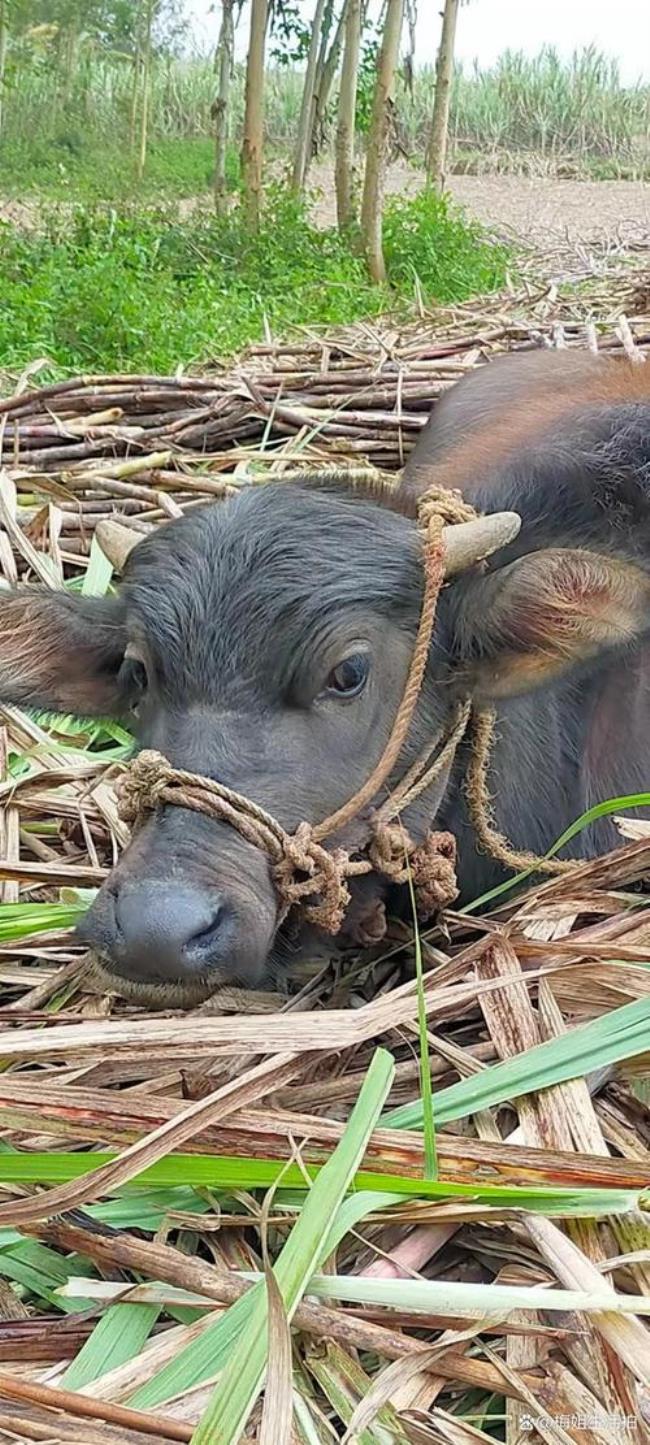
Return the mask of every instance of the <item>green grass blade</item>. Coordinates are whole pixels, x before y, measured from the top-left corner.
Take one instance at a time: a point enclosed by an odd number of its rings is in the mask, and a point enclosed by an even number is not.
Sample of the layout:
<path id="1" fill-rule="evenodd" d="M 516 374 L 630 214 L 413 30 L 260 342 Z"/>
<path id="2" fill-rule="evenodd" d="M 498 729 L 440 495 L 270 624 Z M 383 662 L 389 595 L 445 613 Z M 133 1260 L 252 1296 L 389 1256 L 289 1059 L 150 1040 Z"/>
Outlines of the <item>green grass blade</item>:
<path id="1" fill-rule="evenodd" d="M 165 1366 L 154 1375 L 129 1398 L 127 1403 L 132 1407 L 145 1410 L 155 1407 L 163 1402 L 214 1378 L 225 1366 L 243 1333 L 248 1334 L 255 1297 L 252 1292 L 244 1296 L 206 1327 L 205 1331 L 182 1350 Z"/>
<path id="2" fill-rule="evenodd" d="M 609 1311 L 613 1313 L 650 1315 L 650 1297 L 615 1293 L 604 1280 L 602 1289 L 590 1291 L 574 1289 L 547 1288 L 542 1286 L 516 1286 L 423 1279 L 368 1279 L 358 1276 L 314 1275 L 309 1284 L 309 1293 L 319 1298 L 347 1301 L 372 1307 L 379 1306 L 410 1311 L 422 1311 L 429 1315 L 445 1315 L 475 1318 L 495 1314 L 502 1317 L 515 1309 L 548 1311 L 591 1312 Z M 245 1275 L 250 1279 L 259 1280 L 258 1275 Z"/>
<path id="3" fill-rule="evenodd" d="M 66 1371 L 60 1382 L 62 1387 L 71 1390 L 79 1390 L 109 1371 L 125 1363 L 139 1354 L 144 1346 L 161 1312 L 159 1305 L 116 1303 L 107 1310 Z"/>
<path id="4" fill-rule="evenodd" d="M 106 1202 L 86 1206 L 85 1211 L 90 1217 L 115 1229 L 136 1228 L 155 1233 L 164 1225 L 170 1212 L 201 1213 L 208 1212 L 211 1206 L 192 1189 L 183 1187 L 170 1190 L 147 1189 L 129 1190 L 128 1186 L 113 1199 Z M 0 1252 L 15 1244 L 23 1242 L 24 1238 L 18 1231 L 10 1228 L 2 1228 L 0 1232 Z"/>
<path id="5" fill-rule="evenodd" d="M 110 585 L 113 574 L 113 567 L 100 546 L 96 536 L 93 536 L 87 570 L 83 578 L 81 589 L 82 595 L 100 597 L 105 596 Z"/>
<path id="6" fill-rule="evenodd" d="M 317 1264 L 318 1269 L 322 1267 L 348 1233 L 354 1229 L 366 1215 L 401 1204 L 402 1196 L 393 1192 L 383 1193 L 360 1189 L 347 1196 L 341 1205 L 331 1227 L 325 1236 Z"/>
<path id="7" fill-rule="evenodd" d="M 644 792 L 610 799 L 595 805 L 584 812 L 561 835 L 542 857 L 550 860 L 570 841 L 593 822 L 606 816 L 633 808 L 650 806 L 650 793 Z M 460 910 L 461 913 L 472 913 L 526 881 L 537 871 L 534 866 L 520 872 L 508 880 L 485 893 Z"/>
<path id="8" fill-rule="evenodd" d="M 408 882 L 413 922 L 414 953 L 416 970 L 419 1048 L 419 1072 L 423 1117 L 425 1167 L 424 1171 L 426 1179 L 435 1180 L 438 1176 L 438 1166 L 429 1045 L 427 1012 L 424 993 L 422 953 L 415 894 L 411 872 L 408 867 Z"/>
<path id="9" fill-rule="evenodd" d="M 637 1206 L 639 1191 L 634 1189 L 578 1188 L 543 1186 L 528 1186 L 440 1181 L 363 1170 L 355 1174 L 351 1182 L 352 1190 L 424 1199 L 467 1198 L 496 1207 L 509 1207 L 565 1215 L 581 1214 L 590 1217 L 595 1213 L 626 1210 Z M 170 1156 L 142 1172 L 139 1178 L 145 1186 L 158 1186 L 173 1189 L 180 1185 L 219 1191 L 267 1189 L 279 1183 L 304 1191 L 305 1178 L 315 1181 L 328 1165 L 289 1165 L 273 1160 L 179 1154 Z M 113 1161 L 115 1152 L 88 1155 L 47 1153 L 0 1155 L 0 1183 L 61 1183 L 87 1175 L 89 1158 L 99 1165 Z M 137 1184 L 128 1187 L 137 1194 Z"/>
<path id="10" fill-rule="evenodd" d="M 323 1220 L 331 1218 L 341 1205 L 355 1175 L 392 1083 L 395 1062 L 385 1050 L 377 1050 L 341 1140 L 309 1191 L 300 1215 L 274 1266 L 276 1281 L 289 1318 L 303 1294 L 314 1271 L 323 1244 Z M 193 1436 L 193 1445 L 211 1445 L 217 1440 L 223 1445 L 234 1445 L 239 1440 L 249 1414 L 262 1386 L 266 1361 L 268 1296 L 263 1284 L 256 1292 L 249 1328 L 239 1341 L 228 1361 L 210 1402 Z"/>
<path id="11" fill-rule="evenodd" d="M 650 1017 L 650 998 L 644 997 L 543 1043 L 522 1054 L 493 1065 L 443 1090 L 436 1095 L 436 1117 L 440 1125 L 568 1080 L 588 1075 L 597 1069 L 643 1054 L 648 1048 Z M 381 1121 L 387 1127 L 417 1129 L 422 1127 L 424 1112 L 421 1100 L 390 1111 Z"/>
<path id="12" fill-rule="evenodd" d="M 305 1363 L 310 1373 L 315 1379 L 334 1413 L 348 1430 L 360 1403 L 372 1388 L 372 1378 L 352 1355 L 335 1342 L 328 1342 L 324 1348 L 319 1344 L 307 1351 Z M 380 1406 L 369 1427 L 354 1432 L 349 1438 L 356 1445 L 405 1445 L 406 1438 L 390 1405 Z"/>
<path id="13" fill-rule="evenodd" d="M 40 932 L 46 932 L 73 927 L 86 911 L 86 906 L 78 904 L 32 903 L 8 903 L 0 906 L 0 943 L 6 943 Z"/>
<path id="14" fill-rule="evenodd" d="M 612 1212 L 635 1207 L 640 1191 L 624 1189 L 588 1189 L 542 1186 L 520 1186 L 482 1183 L 456 1183 L 380 1173 L 363 1170 L 354 1175 L 350 1188 L 382 1194 L 392 1193 L 400 1197 L 432 1199 L 467 1198 L 496 1207 L 510 1207 L 559 1214 L 583 1214 L 589 1217 L 595 1212 Z M 174 1188 L 181 1184 L 203 1189 L 232 1191 L 270 1188 L 280 1182 L 304 1191 L 306 1177 L 314 1182 L 327 1165 L 289 1165 L 273 1160 L 179 1154 L 153 1165 L 139 1176 L 144 1185 Z M 0 1155 L 0 1183 L 62 1183 L 86 1174 L 89 1157 L 99 1165 L 112 1161 L 117 1154 L 108 1152 L 89 1155 L 46 1153 Z"/>
<path id="15" fill-rule="evenodd" d="M 74 1313 L 92 1306 L 92 1301 L 82 1297 L 61 1297 L 57 1292 L 72 1274 L 79 1273 L 79 1256 L 70 1256 L 66 1258 L 39 1242 L 18 1237 L 16 1242 L 0 1251 L 0 1277 L 8 1279 L 21 1286 L 38 1299 L 45 1300 L 49 1306 L 66 1313 Z M 87 1261 L 83 1261 L 85 1268 L 90 1268 Z"/>

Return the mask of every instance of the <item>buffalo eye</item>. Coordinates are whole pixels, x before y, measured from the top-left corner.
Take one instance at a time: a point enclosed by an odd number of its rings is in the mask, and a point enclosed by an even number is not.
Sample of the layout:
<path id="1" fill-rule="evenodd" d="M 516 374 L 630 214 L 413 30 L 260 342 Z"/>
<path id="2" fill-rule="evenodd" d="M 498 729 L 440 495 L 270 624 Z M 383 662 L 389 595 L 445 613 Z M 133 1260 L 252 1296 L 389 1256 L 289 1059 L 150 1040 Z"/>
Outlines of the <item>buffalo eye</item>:
<path id="1" fill-rule="evenodd" d="M 360 694 L 366 683 L 369 674 L 370 662 L 369 656 L 364 653 L 357 653 L 344 659 L 328 674 L 323 695 L 345 698 L 351 698 Z"/>

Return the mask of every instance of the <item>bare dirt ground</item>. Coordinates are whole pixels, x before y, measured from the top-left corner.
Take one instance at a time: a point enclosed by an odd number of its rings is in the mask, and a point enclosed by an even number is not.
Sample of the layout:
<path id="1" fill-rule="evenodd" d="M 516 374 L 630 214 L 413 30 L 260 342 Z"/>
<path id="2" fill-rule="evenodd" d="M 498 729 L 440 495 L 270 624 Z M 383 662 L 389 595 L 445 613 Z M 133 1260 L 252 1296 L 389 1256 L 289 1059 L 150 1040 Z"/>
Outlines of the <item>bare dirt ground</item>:
<path id="1" fill-rule="evenodd" d="M 650 245 L 650 184 L 621 181 L 588 182 L 502 176 L 451 176 L 448 180 L 449 192 L 476 220 L 497 231 L 521 236 L 542 247 L 547 240 L 553 248 L 559 239 L 605 244 Z M 320 165 L 313 168 L 310 178 L 312 185 L 322 193 L 315 207 L 315 217 L 322 225 L 332 224 L 335 218 L 334 182 L 331 166 Z M 386 179 L 386 195 L 413 195 L 423 186 L 424 174 L 402 161 L 389 167 Z"/>
<path id="2" fill-rule="evenodd" d="M 540 241 L 549 236 L 568 234 L 570 239 L 640 241 L 650 242 L 650 186 L 643 183 L 610 181 L 594 182 L 537 179 L 503 176 L 484 177 L 459 176 L 450 178 L 449 186 L 452 196 L 483 224 L 501 225 Z"/>
<path id="3" fill-rule="evenodd" d="M 650 183 L 614 181 L 590 182 L 488 175 L 483 176 L 450 176 L 448 184 L 451 195 L 477 220 L 497 233 L 527 240 L 540 250 L 555 250 L 561 240 L 603 246 L 650 247 Z M 317 194 L 313 210 L 314 220 L 325 226 L 335 223 L 335 201 L 333 169 L 330 163 L 319 163 L 310 172 L 310 186 Z M 389 166 L 386 178 L 386 195 L 408 195 L 416 193 L 423 186 L 424 174 L 403 161 Z M 0 200 L 0 218 L 24 229 L 38 224 L 39 201 L 28 198 Z M 185 215 L 212 204 L 208 195 L 179 201 L 179 213 Z"/>

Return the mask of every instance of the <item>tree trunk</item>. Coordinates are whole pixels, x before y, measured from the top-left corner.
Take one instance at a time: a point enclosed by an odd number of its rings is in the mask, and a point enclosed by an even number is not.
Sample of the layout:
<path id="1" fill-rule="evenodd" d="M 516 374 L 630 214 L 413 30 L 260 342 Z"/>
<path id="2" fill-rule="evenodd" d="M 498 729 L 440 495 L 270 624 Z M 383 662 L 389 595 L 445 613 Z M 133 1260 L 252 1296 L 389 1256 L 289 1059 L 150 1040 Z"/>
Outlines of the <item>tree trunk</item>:
<path id="1" fill-rule="evenodd" d="M 319 90 L 322 83 L 324 70 L 328 59 L 329 51 L 329 38 L 334 16 L 334 0 L 326 0 L 320 31 L 320 36 L 317 59 L 315 68 L 314 89 L 312 103 L 312 114 L 315 118 L 318 99 Z M 345 8 L 345 0 L 342 7 Z"/>
<path id="2" fill-rule="evenodd" d="M 386 278 L 382 244 L 382 206 L 385 159 L 404 12 L 404 0 L 387 0 L 386 12 L 368 140 L 361 217 L 362 236 L 370 273 L 373 280 L 381 284 Z"/>
<path id="3" fill-rule="evenodd" d="M 264 117 L 264 67 L 266 34 L 270 0 L 251 0 L 251 23 L 246 75 L 244 128 L 241 161 L 245 203 L 249 225 L 254 229 L 259 227 L 262 182 L 263 133 Z"/>
<path id="4" fill-rule="evenodd" d="M 343 229 L 355 221 L 354 182 L 354 161 L 355 121 L 361 29 L 362 0 L 347 0 L 344 47 L 339 96 L 336 144 L 335 179 L 338 229 Z"/>
<path id="5" fill-rule="evenodd" d="M 8 42 L 7 5 L 7 0 L 0 0 L 0 135 L 3 129 L 4 111 L 4 90 Z"/>
<path id="6" fill-rule="evenodd" d="M 302 96 L 297 142 L 292 175 L 292 183 L 295 190 L 303 191 L 306 175 L 310 158 L 313 123 L 313 111 L 316 75 L 324 15 L 328 4 L 328 0 L 317 0 L 313 22 Z"/>
<path id="7" fill-rule="evenodd" d="M 312 141 L 312 152 L 316 153 L 323 143 L 326 115 L 330 102 L 341 55 L 346 25 L 346 19 L 350 0 L 344 0 L 336 27 L 334 37 L 328 51 L 325 46 L 318 65 L 313 110 Z"/>
<path id="8" fill-rule="evenodd" d="M 144 31 L 142 57 L 142 88 L 139 148 L 136 172 L 136 180 L 141 183 L 144 173 L 147 153 L 148 129 L 152 34 L 155 0 L 146 0 Z"/>
<path id="9" fill-rule="evenodd" d="M 460 0 L 445 0 L 440 46 L 437 59 L 434 103 L 430 138 L 426 164 L 428 181 L 440 192 L 444 189 L 449 116 L 456 26 Z"/>
<path id="10" fill-rule="evenodd" d="M 138 101 L 141 57 L 138 45 L 133 57 L 132 78 L 130 102 L 129 131 L 130 151 L 134 152 L 136 147 L 137 125 Z"/>
<path id="11" fill-rule="evenodd" d="M 140 75 L 142 59 L 142 15 L 140 9 L 137 10 L 134 24 L 133 39 L 134 50 L 133 54 L 131 88 L 129 112 L 129 140 L 131 153 L 135 154 L 137 139 L 138 103 L 140 84 Z"/>
<path id="12" fill-rule="evenodd" d="M 214 194 L 215 209 L 218 215 L 223 215 L 227 208 L 226 162 L 228 135 L 228 106 L 234 54 L 234 12 L 235 0 L 222 0 L 222 17 L 215 62 L 217 74 L 217 94 L 213 109 L 215 128 L 215 161 Z"/>
<path id="13" fill-rule="evenodd" d="M 62 97 L 64 110 L 68 108 L 72 99 L 77 68 L 79 36 L 73 20 L 71 21 L 64 32 L 63 57 L 63 78 Z"/>

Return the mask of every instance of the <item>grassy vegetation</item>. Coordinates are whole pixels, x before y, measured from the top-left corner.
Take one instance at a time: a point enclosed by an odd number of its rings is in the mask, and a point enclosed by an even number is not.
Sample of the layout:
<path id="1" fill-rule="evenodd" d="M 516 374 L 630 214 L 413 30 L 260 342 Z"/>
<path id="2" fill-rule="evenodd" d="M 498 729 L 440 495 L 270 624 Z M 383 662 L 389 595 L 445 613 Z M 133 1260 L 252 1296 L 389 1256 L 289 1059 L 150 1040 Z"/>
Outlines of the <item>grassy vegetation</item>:
<path id="1" fill-rule="evenodd" d="M 643 176 L 650 173 L 650 85 L 623 86 L 615 63 L 590 48 L 564 63 L 550 47 L 533 59 L 507 51 L 491 70 L 457 70 L 453 86 L 451 128 L 452 152 L 459 169 L 545 170 L 597 176 Z M 0 163 L 0 189 L 12 194 L 36 187 L 57 193 L 79 181 L 88 195 L 118 196 L 130 182 L 129 138 L 132 73 L 127 59 L 84 56 L 65 105 L 61 101 L 60 82 L 53 67 L 21 60 L 20 83 L 12 86 L 6 100 Z M 160 58 L 153 67 L 150 114 L 154 150 L 150 172 L 152 191 L 159 180 L 169 195 L 205 189 L 211 176 L 214 85 L 214 70 L 210 59 L 179 60 Z M 430 123 L 434 84 L 432 67 L 417 69 L 411 83 L 400 82 L 394 119 L 401 144 L 420 164 Z M 282 67 L 267 75 L 267 145 L 283 154 L 295 136 L 300 107 L 302 74 Z M 233 136 L 239 135 L 243 110 L 244 74 L 240 65 L 235 74 L 232 109 Z M 93 164 L 106 156 L 106 176 Z M 189 144 L 187 150 L 173 147 L 180 137 Z"/>
<path id="2" fill-rule="evenodd" d="M 57 370 L 139 369 L 169 371 L 181 363 L 205 362 L 234 353 L 250 340 L 261 338 L 265 321 L 277 332 L 295 324 L 348 323 L 412 300 L 416 290 L 428 300 L 458 301 L 502 284 L 508 257 L 503 249 L 488 243 L 479 229 L 441 199 L 427 193 L 411 201 L 392 202 L 385 219 L 389 287 L 374 287 L 351 240 L 310 225 L 302 204 L 281 189 L 270 191 L 260 233 L 251 236 L 239 207 L 221 221 L 205 211 L 180 221 L 174 211 L 76 207 L 52 210 L 38 230 L 20 232 L 7 225 L 0 239 L 2 248 L 3 306 L 0 315 L 0 364 L 5 371 L 45 355 Z"/>
<path id="3" fill-rule="evenodd" d="M 150 144 L 144 178 L 136 184 L 132 161 L 120 138 L 110 139 L 112 132 L 97 137 L 92 130 L 83 140 L 74 132 L 64 129 L 51 138 L 9 136 L 0 147 L 0 193 L 7 197 L 40 197 L 54 201 L 76 200 L 86 204 L 134 202 L 144 203 L 200 195 L 209 190 L 213 181 L 213 143 L 209 137 L 155 137 Z M 238 157 L 233 149 L 228 158 L 229 177 L 234 190 L 237 186 L 239 173 Z"/>

